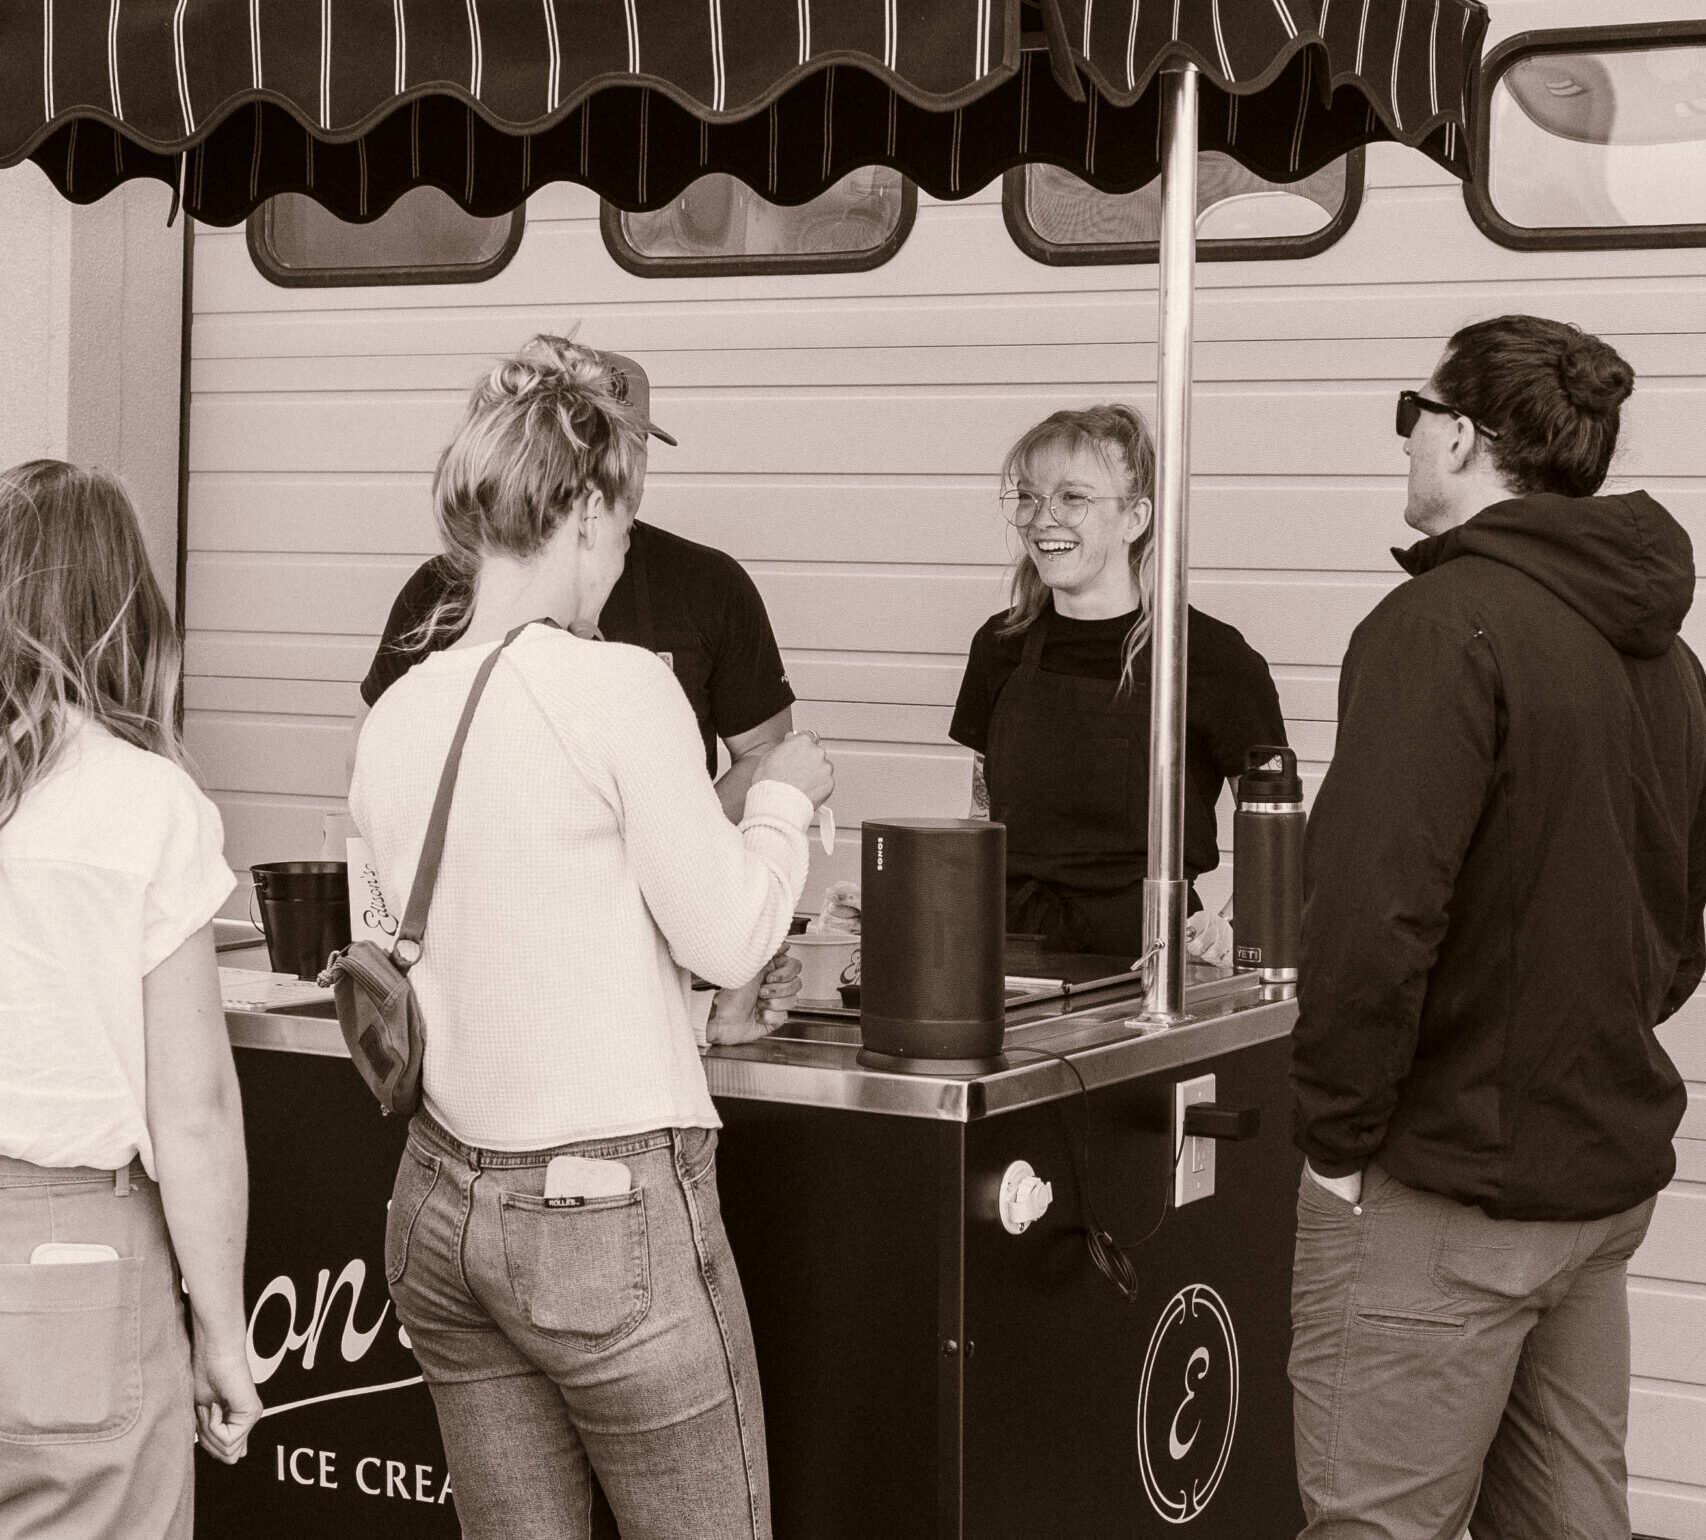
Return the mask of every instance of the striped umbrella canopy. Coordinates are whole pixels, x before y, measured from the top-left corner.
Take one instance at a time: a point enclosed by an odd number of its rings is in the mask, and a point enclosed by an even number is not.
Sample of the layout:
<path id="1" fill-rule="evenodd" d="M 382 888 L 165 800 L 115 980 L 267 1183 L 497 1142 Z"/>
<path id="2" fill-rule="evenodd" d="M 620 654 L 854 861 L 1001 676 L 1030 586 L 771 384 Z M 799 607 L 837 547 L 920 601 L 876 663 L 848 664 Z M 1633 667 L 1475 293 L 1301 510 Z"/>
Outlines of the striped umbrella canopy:
<path id="1" fill-rule="evenodd" d="M 629 212 L 664 206 L 705 173 L 730 173 L 776 203 L 807 202 L 859 167 L 886 163 L 938 198 L 964 197 L 1013 165 L 1053 162 L 1109 193 L 1161 180 L 1149 844 L 1142 902 L 1150 1021 L 1185 1020 L 1184 748 L 1194 221 L 1199 150 L 1221 150 L 1271 182 L 1299 179 L 1362 143 L 1387 139 L 1418 147 L 1461 177 L 1470 173 L 1469 103 L 1488 17 L 1479 0 L 0 0 L 0 167 L 33 158 L 68 199 L 91 202 L 131 176 L 162 177 L 199 220 L 232 225 L 274 194 L 305 193 L 345 220 L 372 220 L 412 186 L 434 184 L 475 215 L 501 215 L 553 180 L 580 182 Z"/>
<path id="2" fill-rule="evenodd" d="M 1468 104 L 1487 18 L 1479 0 L 0 0 L 0 168 L 32 158 L 69 200 L 89 203 L 132 176 L 167 180 L 198 220 L 230 226 L 275 193 L 305 193 L 348 221 L 374 219 L 411 186 L 432 184 L 478 215 L 503 214 L 553 180 L 580 182 L 627 211 L 662 207 L 706 172 L 730 172 L 776 203 L 803 203 L 862 165 L 890 164 L 935 197 L 964 197 L 1013 165 L 1042 160 L 1065 167 L 1104 191 L 1128 191 L 1156 177 L 1162 160 L 1157 75 L 1182 62 L 1201 70 L 1200 148 L 1222 150 L 1270 181 L 1295 180 L 1368 140 L 1398 139 L 1466 177 Z"/>

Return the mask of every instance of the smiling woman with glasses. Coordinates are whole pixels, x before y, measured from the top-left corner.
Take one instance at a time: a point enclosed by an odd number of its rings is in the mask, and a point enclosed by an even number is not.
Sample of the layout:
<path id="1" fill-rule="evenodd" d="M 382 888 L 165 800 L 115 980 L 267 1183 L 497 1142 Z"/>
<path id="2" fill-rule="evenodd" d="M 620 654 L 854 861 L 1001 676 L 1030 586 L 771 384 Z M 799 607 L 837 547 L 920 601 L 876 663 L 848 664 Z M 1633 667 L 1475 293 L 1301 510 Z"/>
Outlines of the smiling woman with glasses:
<path id="1" fill-rule="evenodd" d="M 974 751 L 973 814 L 1007 824 L 1009 931 L 1040 935 L 1049 950 L 1138 956 L 1148 824 L 1149 642 L 1155 570 L 1151 533 L 1154 451 L 1147 424 L 1130 406 L 1106 405 L 1054 414 L 1025 433 L 1005 458 L 999 502 L 1019 548 L 1012 571 L 1012 605 L 986 621 L 973 640 L 949 735 Z M 1284 724 L 1267 666 L 1236 631 L 1194 609 L 1190 610 L 1185 865 L 1189 878 L 1216 866 L 1219 856 L 1214 809 L 1226 777 L 1241 770 L 1248 746 L 1284 743 Z M 1192 954 L 1219 963 L 1230 955 L 1230 927 L 1194 902 L 1189 931 Z"/>

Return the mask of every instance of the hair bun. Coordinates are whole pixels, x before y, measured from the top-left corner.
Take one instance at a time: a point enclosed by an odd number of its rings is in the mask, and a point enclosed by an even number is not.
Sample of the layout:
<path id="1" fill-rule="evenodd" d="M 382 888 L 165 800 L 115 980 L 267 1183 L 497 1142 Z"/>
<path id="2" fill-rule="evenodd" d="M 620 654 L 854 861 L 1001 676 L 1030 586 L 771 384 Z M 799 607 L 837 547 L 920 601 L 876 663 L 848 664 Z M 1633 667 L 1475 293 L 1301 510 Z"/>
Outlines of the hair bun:
<path id="1" fill-rule="evenodd" d="M 1560 382 L 1566 396 L 1578 410 L 1597 416 L 1604 416 L 1616 410 L 1631 394 L 1634 386 L 1634 371 L 1616 351 L 1595 336 L 1581 335 L 1571 341 L 1560 355 L 1558 366 Z"/>
<path id="2" fill-rule="evenodd" d="M 542 399 L 558 404 L 573 403 L 589 396 L 608 396 L 617 394 L 611 383 L 613 371 L 602 355 L 569 339 L 542 333 L 529 340 L 516 354 L 498 361 L 487 376 L 487 387 L 493 397 L 507 397 L 526 403 Z"/>

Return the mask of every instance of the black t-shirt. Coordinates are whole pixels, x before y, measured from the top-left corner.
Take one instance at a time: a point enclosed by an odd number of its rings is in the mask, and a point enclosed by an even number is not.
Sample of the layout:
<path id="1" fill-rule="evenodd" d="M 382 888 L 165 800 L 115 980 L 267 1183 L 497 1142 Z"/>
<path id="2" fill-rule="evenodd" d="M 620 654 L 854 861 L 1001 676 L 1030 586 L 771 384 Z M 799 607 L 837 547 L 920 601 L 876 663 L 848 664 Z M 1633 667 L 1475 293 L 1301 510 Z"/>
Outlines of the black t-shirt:
<path id="1" fill-rule="evenodd" d="M 599 626 L 606 639 L 645 646 L 670 662 L 699 723 L 709 773 L 716 774 L 717 738 L 727 739 L 750 731 L 795 702 L 764 605 L 753 581 L 736 560 L 722 552 L 636 520 L 623 571 L 601 613 Z M 445 557 L 434 557 L 414 572 L 394 601 L 376 654 L 361 687 L 362 699 L 371 707 L 391 684 L 428 653 L 451 644 L 456 635 L 444 633 L 425 649 L 400 648 L 397 640 L 423 621 L 448 590 L 449 569 Z M 650 608 L 650 635 L 642 634 L 638 573 L 641 563 Z"/>
<path id="2" fill-rule="evenodd" d="M 1193 873 L 1213 870 L 1219 859 L 1215 809 L 1224 781 L 1241 774 L 1249 746 L 1286 744 L 1284 719 L 1267 663 L 1234 628 L 1192 607 L 1188 609 L 1185 865 Z M 989 618 L 974 636 L 949 731 L 952 739 L 980 754 L 985 753 L 997 696 L 1021 662 L 1026 634 L 997 635 L 1007 618 L 1004 611 Z M 1120 676 L 1124 641 L 1137 612 L 1102 620 L 1079 620 L 1052 612 L 1039 666 L 1043 673 L 1116 681 Z M 1151 653 L 1146 645 L 1135 659 L 1133 689 L 1137 700 L 1149 699 Z"/>

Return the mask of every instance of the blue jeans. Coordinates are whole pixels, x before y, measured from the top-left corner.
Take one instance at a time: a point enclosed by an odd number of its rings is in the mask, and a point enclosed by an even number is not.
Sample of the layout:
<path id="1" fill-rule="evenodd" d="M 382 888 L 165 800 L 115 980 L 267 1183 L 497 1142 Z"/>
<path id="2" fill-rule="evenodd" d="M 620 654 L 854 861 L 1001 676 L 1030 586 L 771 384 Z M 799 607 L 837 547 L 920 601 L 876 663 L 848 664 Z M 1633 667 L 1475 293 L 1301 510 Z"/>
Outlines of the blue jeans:
<path id="1" fill-rule="evenodd" d="M 390 1289 L 435 1402 L 463 1534 L 471 1540 L 576 1540 L 590 1534 L 594 1470 L 627 1540 L 769 1540 L 771 1531 L 764 1431 L 752 1337 L 741 1289 L 720 1216 L 714 1168 L 716 1133 L 701 1129 L 665 1130 L 532 1152 L 487 1151 L 465 1146 L 422 1111 L 413 1120 L 389 1210 L 385 1256 Z M 542 1195 L 547 1161 L 563 1153 L 624 1162 L 633 1174 L 630 1192 L 570 1207 L 547 1207 Z"/>

